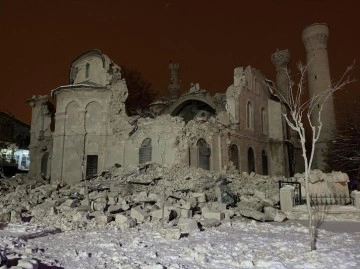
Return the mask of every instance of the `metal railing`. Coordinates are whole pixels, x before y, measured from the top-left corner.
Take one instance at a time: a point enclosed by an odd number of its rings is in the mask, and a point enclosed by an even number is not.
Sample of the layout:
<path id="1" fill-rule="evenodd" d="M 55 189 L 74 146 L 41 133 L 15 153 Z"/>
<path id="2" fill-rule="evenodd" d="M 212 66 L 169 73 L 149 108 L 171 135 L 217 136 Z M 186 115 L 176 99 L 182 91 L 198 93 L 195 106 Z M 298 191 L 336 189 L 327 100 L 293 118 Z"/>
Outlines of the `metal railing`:
<path id="1" fill-rule="evenodd" d="M 310 195 L 311 204 L 312 206 L 323 205 L 347 205 L 354 204 L 354 202 L 352 198 L 348 195 L 344 194 L 343 195 L 329 194 L 313 194 L 315 195 Z"/>

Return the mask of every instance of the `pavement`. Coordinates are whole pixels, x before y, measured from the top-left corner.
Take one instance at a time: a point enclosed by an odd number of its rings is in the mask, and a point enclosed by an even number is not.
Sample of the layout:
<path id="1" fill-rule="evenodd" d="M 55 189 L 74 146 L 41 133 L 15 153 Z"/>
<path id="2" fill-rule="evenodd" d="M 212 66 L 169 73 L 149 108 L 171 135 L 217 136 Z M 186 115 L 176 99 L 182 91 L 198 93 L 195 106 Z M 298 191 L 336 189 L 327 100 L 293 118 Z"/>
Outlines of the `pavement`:
<path id="1" fill-rule="evenodd" d="M 323 229 L 327 231 L 338 233 L 360 233 L 360 222 L 350 221 L 319 221 L 316 226 L 320 229 Z M 295 225 L 299 224 L 305 226 L 303 227 L 308 227 L 308 221 L 306 220 L 289 220 L 281 223 L 277 222 L 268 222 L 274 225 Z"/>

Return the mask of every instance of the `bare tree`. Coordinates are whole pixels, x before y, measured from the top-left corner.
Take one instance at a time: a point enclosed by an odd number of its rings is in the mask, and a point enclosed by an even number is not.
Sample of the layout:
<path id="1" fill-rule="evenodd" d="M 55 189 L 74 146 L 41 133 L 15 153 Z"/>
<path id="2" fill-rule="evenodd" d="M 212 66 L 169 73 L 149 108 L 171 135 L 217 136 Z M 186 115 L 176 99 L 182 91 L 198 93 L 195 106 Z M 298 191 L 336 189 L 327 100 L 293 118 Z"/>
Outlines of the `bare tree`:
<path id="1" fill-rule="evenodd" d="M 142 110 L 147 108 L 149 104 L 153 102 L 157 96 L 157 92 L 153 89 L 151 83 L 144 79 L 141 73 L 135 69 L 129 68 L 125 66 L 121 66 L 121 77 L 125 78 L 128 89 L 129 94 L 125 102 L 128 115 L 138 115 L 138 109 Z"/>
<path id="2" fill-rule="evenodd" d="M 308 66 L 298 62 L 297 66 L 300 73 L 299 83 L 295 84 L 288 70 L 286 70 L 288 81 L 288 89 L 285 96 L 274 85 L 274 83 L 268 84 L 271 91 L 277 95 L 280 101 L 286 108 L 283 115 L 288 126 L 293 130 L 297 132 L 301 146 L 305 169 L 304 173 L 305 177 L 306 201 L 307 209 L 309 216 L 309 220 L 308 227 L 310 235 L 310 250 L 316 250 L 316 232 L 313 220 L 313 211 L 310 198 L 309 187 L 309 176 L 313 161 L 317 141 L 319 139 L 322 127 L 322 114 L 324 105 L 334 92 L 344 88 L 348 84 L 354 81 L 349 78 L 349 72 L 353 69 L 353 65 L 348 67 L 339 81 L 328 86 L 329 87 L 319 94 L 304 100 L 306 75 Z M 308 139 L 310 139 L 311 147 L 309 156 L 307 153 L 306 144 L 306 131 L 307 125 L 309 126 L 311 135 Z"/>

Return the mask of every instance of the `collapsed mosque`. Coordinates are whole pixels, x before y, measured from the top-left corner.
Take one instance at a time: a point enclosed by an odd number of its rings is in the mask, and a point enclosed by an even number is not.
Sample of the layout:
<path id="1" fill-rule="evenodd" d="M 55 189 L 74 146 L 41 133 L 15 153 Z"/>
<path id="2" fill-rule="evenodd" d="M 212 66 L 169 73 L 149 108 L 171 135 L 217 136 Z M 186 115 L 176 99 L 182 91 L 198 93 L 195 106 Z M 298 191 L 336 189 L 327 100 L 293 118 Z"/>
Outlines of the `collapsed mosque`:
<path id="1" fill-rule="evenodd" d="M 53 108 L 47 96 L 35 96 L 27 101 L 32 107 L 30 154 L 31 158 L 29 176 L 49 179 L 53 182 L 73 184 L 108 169 L 116 163 L 135 166 L 147 162 L 156 162 L 162 164 L 182 164 L 214 171 L 235 170 L 267 175 L 281 175 L 290 176 L 296 172 L 302 172 L 302 159 L 295 134 L 288 129 L 282 115 L 283 109 L 276 95 L 268 90 L 268 81 L 260 71 L 250 66 L 234 68 L 233 82 L 224 93 L 218 93 L 212 96 L 197 84 L 192 84 L 189 91 L 179 96 L 180 89 L 178 75 L 180 66 L 176 63 L 169 62 L 170 75 L 169 98 L 150 104 L 151 117 L 128 116 L 125 107 L 128 91 L 125 79 L 121 77 L 120 67 L 99 50 L 95 49 L 82 54 L 71 63 L 68 85 L 61 86 L 50 92 L 56 107 L 56 111 L 53 124 L 52 119 Z M 323 72 L 327 62 L 326 45 L 328 29 L 326 24 L 314 24 L 304 30 L 303 37 L 308 53 L 308 60 L 312 65 L 308 72 L 317 81 L 309 83 L 309 87 L 318 87 L 322 85 L 319 81 L 328 81 L 329 72 Z M 276 81 L 279 91 L 287 89 L 286 69 L 290 56 L 288 49 L 273 53 L 271 59 L 277 70 Z M 334 119 L 325 121 L 325 130 L 329 126 L 335 126 Z M 311 95 L 319 90 L 310 90 Z M 331 111 L 326 115 L 331 119 Z"/>

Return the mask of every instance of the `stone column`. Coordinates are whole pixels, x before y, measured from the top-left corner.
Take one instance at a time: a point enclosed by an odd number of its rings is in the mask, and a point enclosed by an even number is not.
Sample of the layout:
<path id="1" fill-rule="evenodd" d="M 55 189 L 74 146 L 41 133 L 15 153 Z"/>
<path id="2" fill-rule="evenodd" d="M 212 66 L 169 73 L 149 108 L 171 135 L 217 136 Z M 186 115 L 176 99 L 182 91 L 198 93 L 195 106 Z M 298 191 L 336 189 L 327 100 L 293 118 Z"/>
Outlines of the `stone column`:
<path id="1" fill-rule="evenodd" d="M 178 76 L 180 68 L 178 63 L 169 62 L 170 78 L 170 84 L 168 87 L 170 94 L 171 99 L 177 99 L 179 95 L 180 90 L 180 86 L 178 78 Z"/>
<path id="2" fill-rule="evenodd" d="M 289 185 L 286 185 L 280 189 L 280 206 L 282 211 L 285 212 L 291 212 L 294 205 L 295 189 L 294 187 Z"/>
<path id="3" fill-rule="evenodd" d="M 307 67 L 309 92 L 310 98 L 317 96 L 327 90 L 331 87 L 331 82 L 327 48 L 327 42 L 329 31 L 327 24 L 321 24 L 317 23 L 309 26 L 303 30 L 302 37 L 307 53 L 307 61 L 308 69 Z M 317 145 L 317 149 L 315 152 L 313 168 L 317 168 L 321 170 L 325 168 L 324 157 L 328 149 L 327 142 L 331 138 L 331 134 L 335 131 L 336 126 L 333 100 L 333 96 L 331 95 L 323 106 L 322 115 L 322 130 Z M 318 125 L 318 116 L 319 106 L 316 105 L 311 118 L 313 124 Z M 323 99 L 319 98 L 319 104 Z"/>
<path id="4" fill-rule="evenodd" d="M 356 191 L 356 190 L 352 192 L 351 193 L 351 197 L 353 198 L 354 202 L 354 206 L 358 209 L 360 209 L 360 191 Z"/>
<path id="5" fill-rule="evenodd" d="M 28 175 L 34 178 L 40 178 L 41 174 L 41 168 L 42 156 L 45 151 L 50 151 L 51 143 L 46 139 L 52 136 L 50 128 L 51 120 L 51 114 L 48 109 L 49 97 L 45 95 L 43 96 L 34 96 L 30 99 L 26 101 L 32 108 L 31 128 L 30 133 L 30 143 L 29 147 L 30 161 L 30 165 Z"/>
<path id="6" fill-rule="evenodd" d="M 288 49 L 283 50 L 278 50 L 271 55 L 271 60 L 276 70 L 276 86 L 282 99 L 288 101 L 289 89 L 288 64 L 290 60 L 290 53 Z M 292 141 L 295 145 L 296 135 L 287 124 L 284 117 L 280 114 L 282 125 L 283 136 L 282 139 L 282 143 L 280 147 L 277 147 L 277 145 L 273 145 L 273 150 L 277 151 L 275 154 L 279 159 L 281 155 L 284 169 L 283 175 L 288 176 L 292 176 L 293 172 L 292 161 L 293 163 L 292 157 L 290 154 L 288 146 L 285 141 Z M 282 104 L 281 110 L 281 114 L 286 113 L 286 108 Z"/>
<path id="7" fill-rule="evenodd" d="M 285 99 L 287 99 L 288 93 L 289 81 L 287 73 L 287 67 L 290 60 L 290 54 L 289 50 L 285 49 L 286 50 L 278 50 L 271 55 L 271 60 L 276 69 L 276 86 L 281 94 Z"/>

